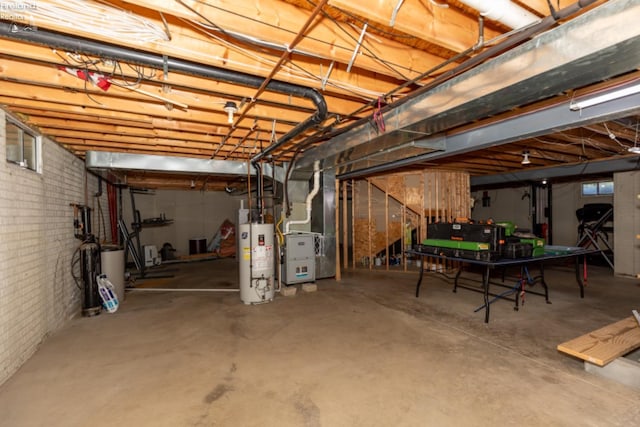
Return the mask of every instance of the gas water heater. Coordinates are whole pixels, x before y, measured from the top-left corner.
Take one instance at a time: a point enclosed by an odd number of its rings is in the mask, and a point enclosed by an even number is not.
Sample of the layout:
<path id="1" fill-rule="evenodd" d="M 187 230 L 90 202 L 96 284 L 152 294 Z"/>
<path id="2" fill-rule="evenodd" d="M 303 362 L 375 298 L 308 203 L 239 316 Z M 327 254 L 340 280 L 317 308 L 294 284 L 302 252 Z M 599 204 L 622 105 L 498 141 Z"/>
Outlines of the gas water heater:
<path id="1" fill-rule="evenodd" d="M 273 300 L 275 292 L 275 271 L 274 224 L 247 223 L 239 225 L 239 267 L 240 297 L 242 302 L 246 304 L 256 304 L 269 302 Z"/>

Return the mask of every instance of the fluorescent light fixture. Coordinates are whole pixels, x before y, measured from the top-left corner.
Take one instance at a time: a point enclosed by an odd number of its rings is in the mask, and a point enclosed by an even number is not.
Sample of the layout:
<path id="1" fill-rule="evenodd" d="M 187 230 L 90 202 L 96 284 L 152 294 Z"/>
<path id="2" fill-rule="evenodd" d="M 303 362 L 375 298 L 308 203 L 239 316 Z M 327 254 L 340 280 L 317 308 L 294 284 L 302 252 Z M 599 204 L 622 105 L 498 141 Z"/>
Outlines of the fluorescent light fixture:
<path id="1" fill-rule="evenodd" d="M 579 110 L 603 103 L 639 93 L 640 93 L 640 83 L 607 92 L 602 94 L 587 98 L 570 104 L 570 110 L 574 111 Z"/>

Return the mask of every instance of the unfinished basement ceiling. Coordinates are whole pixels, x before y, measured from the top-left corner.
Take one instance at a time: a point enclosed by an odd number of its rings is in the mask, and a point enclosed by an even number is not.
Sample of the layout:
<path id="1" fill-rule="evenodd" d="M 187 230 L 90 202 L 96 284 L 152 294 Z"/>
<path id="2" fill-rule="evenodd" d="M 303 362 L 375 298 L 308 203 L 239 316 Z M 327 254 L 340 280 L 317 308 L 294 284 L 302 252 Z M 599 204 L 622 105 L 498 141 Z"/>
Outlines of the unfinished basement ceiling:
<path id="1" fill-rule="evenodd" d="M 275 169 L 295 159 L 302 168 L 319 158 L 345 176 L 393 170 L 432 167 L 466 171 L 480 177 L 597 162 L 636 159 L 627 149 L 638 143 L 638 103 L 594 114 L 582 109 L 553 127 L 544 126 L 542 112 L 567 107 L 590 92 L 637 81 L 640 56 L 637 22 L 640 17 L 639 0 L 582 1 L 544 0 L 486 2 L 431 0 L 339 0 L 317 1 L 298 0 L 52 1 L 41 0 L 36 3 L 14 1 L 15 8 L 0 23 L 0 104 L 83 159 L 88 151 L 158 157 L 156 169 L 114 167 L 118 180 L 126 176 L 129 184 L 161 188 L 190 188 L 194 182 L 212 191 L 247 182 L 247 177 L 226 173 L 229 167 L 194 172 L 178 159 L 214 160 L 247 165 L 251 159 L 272 162 Z M 508 16 L 489 10 L 481 12 L 470 6 L 481 3 L 508 5 L 516 10 Z M 538 70 L 546 52 L 558 65 Z M 528 151 L 531 165 L 521 165 L 524 150 Z M 237 108 L 231 118 L 226 108 L 231 101 Z M 490 91 L 474 93 L 482 84 L 491 85 Z M 547 52 L 535 49 L 553 44 L 557 50 Z M 443 104 L 460 101 L 458 110 Z M 498 137 L 515 129 L 507 139 Z"/>

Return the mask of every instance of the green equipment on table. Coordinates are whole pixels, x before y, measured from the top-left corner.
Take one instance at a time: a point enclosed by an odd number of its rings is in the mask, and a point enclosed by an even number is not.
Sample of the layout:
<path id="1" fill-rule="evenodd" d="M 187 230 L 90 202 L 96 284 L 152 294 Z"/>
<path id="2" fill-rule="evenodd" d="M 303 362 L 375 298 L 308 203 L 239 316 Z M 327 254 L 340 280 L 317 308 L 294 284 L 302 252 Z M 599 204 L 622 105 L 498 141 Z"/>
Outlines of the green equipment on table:
<path id="1" fill-rule="evenodd" d="M 489 261 L 496 258 L 496 253 L 491 250 L 491 244 L 486 242 L 474 242 L 457 240 L 437 239 L 424 239 L 421 245 L 417 245 L 416 250 L 423 253 L 457 258 L 462 258 Z"/>
<path id="2" fill-rule="evenodd" d="M 490 250 L 490 244 L 482 242 L 474 242 L 454 240 L 436 239 L 424 239 L 421 245 L 427 246 L 438 247 L 452 249 L 472 250 L 477 251 Z"/>
<path id="3" fill-rule="evenodd" d="M 535 237 L 528 238 L 520 237 L 520 243 L 528 243 L 533 246 L 532 251 L 532 256 L 534 257 L 541 256 L 545 254 L 545 239 L 541 238 Z"/>

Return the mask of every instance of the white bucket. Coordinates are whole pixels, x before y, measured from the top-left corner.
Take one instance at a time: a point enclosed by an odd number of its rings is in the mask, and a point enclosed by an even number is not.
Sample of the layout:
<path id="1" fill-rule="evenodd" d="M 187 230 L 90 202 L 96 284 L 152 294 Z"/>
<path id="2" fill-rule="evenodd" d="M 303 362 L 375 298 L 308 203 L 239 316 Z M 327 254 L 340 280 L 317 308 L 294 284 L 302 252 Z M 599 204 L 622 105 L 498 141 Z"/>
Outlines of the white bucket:
<path id="1" fill-rule="evenodd" d="M 101 272 L 107 276 L 109 280 L 113 285 L 119 302 L 122 303 L 125 298 L 125 267 L 124 250 L 116 246 L 103 245 L 101 248 Z"/>

